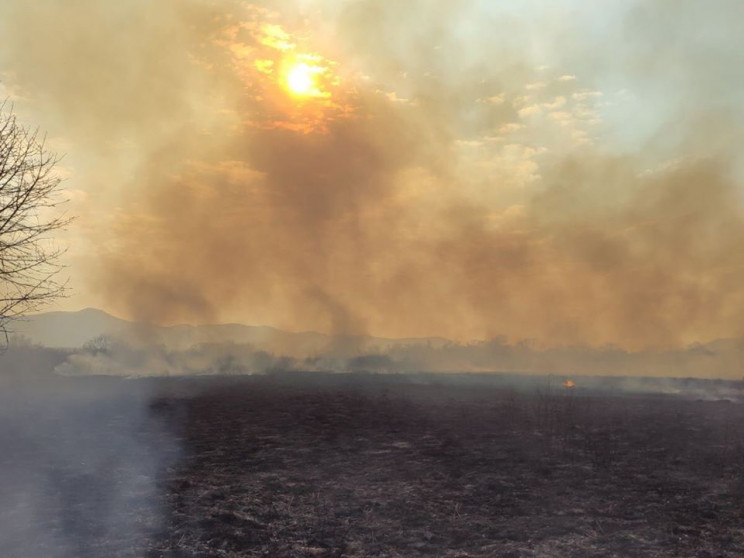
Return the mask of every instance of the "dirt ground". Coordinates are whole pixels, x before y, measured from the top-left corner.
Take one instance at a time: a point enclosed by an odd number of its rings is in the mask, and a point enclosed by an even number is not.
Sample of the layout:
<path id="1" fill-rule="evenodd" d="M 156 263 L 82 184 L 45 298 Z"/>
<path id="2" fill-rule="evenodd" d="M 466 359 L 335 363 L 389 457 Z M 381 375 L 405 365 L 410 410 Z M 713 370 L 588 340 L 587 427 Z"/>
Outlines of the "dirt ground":
<path id="1" fill-rule="evenodd" d="M 136 382 L 113 384 L 102 391 L 66 400 L 6 401 L 0 429 L 0 502 L 0 542 L 3 556 L 14 557 L 311 557 L 559 557 L 744 556 L 744 404 L 646 395 L 599 395 L 554 387 L 526 391 L 431 382 L 408 383 L 377 378 L 326 380 L 269 376 L 215 381 L 162 380 L 131 388 Z"/>

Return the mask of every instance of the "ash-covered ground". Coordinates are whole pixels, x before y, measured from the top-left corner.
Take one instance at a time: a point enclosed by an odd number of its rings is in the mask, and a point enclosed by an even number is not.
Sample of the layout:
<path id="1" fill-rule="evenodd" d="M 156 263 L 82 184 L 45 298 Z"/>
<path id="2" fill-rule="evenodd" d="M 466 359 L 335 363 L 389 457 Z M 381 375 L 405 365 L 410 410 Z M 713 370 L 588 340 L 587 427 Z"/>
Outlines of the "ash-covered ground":
<path id="1" fill-rule="evenodd" d="M 0 553 L 6 557 L 313 557 L 500 557 L 619 557 L 670 556 L 709 557 L 744 556 L 744 406 L 738 402 L 736 383 L 694 381 L 634 383 L 579 378 L 573 390 L 545 377 L 401 375 L 397 376 L 301 374 L 297 373 L 233 378 L 145 379 L 60 378 L 40 389 L 28 387 L 4 390 L 0 415 Z"/>

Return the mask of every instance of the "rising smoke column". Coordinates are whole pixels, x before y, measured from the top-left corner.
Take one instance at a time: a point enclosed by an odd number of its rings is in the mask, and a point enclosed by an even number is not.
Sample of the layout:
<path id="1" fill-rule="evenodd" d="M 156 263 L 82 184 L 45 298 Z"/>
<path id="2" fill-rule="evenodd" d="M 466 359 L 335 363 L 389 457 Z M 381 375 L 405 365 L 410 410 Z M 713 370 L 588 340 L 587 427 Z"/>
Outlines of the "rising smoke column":
<path id="1" fill-rule="evenodd" d="M 530 13 L 477 2 L 454 2 L 434 9 L 427 2 L 389 3 L 370 1 L 251 5 L 190 1 L 158 7 L 135 1 L 109 6 L 83 1 L 71 7 L 50 3 L 32 11 L 21 1 L 3 7 L 6 34 L 2 64 L 11 89 L 71 144 L 77 178 L 89 197 L 80 237 L 97 251 L 85 261 L 91 285 L 111 309 L 139 319 L 159 322 L 236 320 L 345 334 L 368 333 L 393 336 L 438 335 L 467 339 L 506 335 L 555 343 L 619 344 L 630 348 L 666 346 L 741 334 L 742 262 L 737 250 L 744 233 L 740 197 L 741 166 L 733 147 L 741 138 L 738 66 L 743 46 L 731 23 L 742 9 L 734 2 L 722 2 L 717 10 L 662 1 L 630 3 L 603 13 L 580 3 L 568 3 L 571 13 L 538 1 Z M 324 95 L 312 100 L 293 97 L 282 84 L 280 65 L 292 55 L 322 68 Z M 665 40 L 679 48 L 662 50 Z"/>

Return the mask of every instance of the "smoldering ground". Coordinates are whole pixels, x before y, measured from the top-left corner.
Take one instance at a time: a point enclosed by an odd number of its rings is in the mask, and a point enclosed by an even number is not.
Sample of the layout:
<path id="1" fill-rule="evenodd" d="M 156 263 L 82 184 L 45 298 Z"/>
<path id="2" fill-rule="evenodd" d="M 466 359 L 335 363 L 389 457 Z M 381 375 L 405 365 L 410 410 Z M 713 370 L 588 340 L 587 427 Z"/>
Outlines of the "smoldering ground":
<path id="1" fill-rule="evenodd" d="M 164 506 L 160 485 L 167 468 L 181 458 L 177 430 L 152 409 L 158 390 L 151 385 L 127 382 L 120 378 L 62 378 L 53 373 L 54 368 L 65 362 L 69 352 L 35 347 L 10 346 L 0 358 L 0 502 L 0 536 L 4 556 L 19 558 L 38 556 L 65 558 L 93 556 L 145 556 L 150 538 L 161 529 Z"/>
<path id="2" fill-rule="evenodd" d="M 707 10 L 685 2 L 669 18 L 665 1 L 629 3 L 601 13 L 576 2 L 559 8 L 538 2 L 531 13 L 465 0 L 434 9 L 427 3 L 388 4 L 375 1 L 248 5 L 193 0 L 156 7 L 133 1 L 109 7 L 85 1 L 70 9 L 51 2 L 30 11 L 24 2 L 5 3 L 2 65 L 11 90 L 72 145 L 76 182 L 87 194 L 76 239 L 96 253 L 76 260 L 103 302 L 126 315 L 157 322 L 239 319 L 294 329 L 393 336 L 439 335 L 464 340 L 507 334 L 511 339 L 534 338 L 553 344 L 619 344 L 627 348 L 660 348 L 741 335 L 742 265 L 741 164 L 733 146 L 740 140 L 740 83 L 732 69 L 741 61 L 740 37 L 729 25 L 740 6 L 726 0 Z M 294 102 L 271 72 L 288 53 L 312 52 L 325 68 L 329 98 Z M 659 38 L 667 38 L 679 47 L 659 54 Z M 77 60 L 74 72 L 59 70 Z"/>
<path id="3" fill-rule="evenodd" d="M 390 536 L 389 518 L 399 518 L 387 506 L 410 513 L 410 495 L 401 506 L 391 491 L 380 496 L 381 487 L 410 487 L 411 478 L 394 476 L 404 462 L 430 489 L 420 497 L 427 525 L 442 521 L 438 509 L 456 501 L 467 507 L 482 490 L 462 492 L 460 487 L 479 482 L 485 490 L 497 463 L 500 478 L 505 467 L 526 486 L 546 486 L 534 481 L 553 463 L 519 453 L 552 447 L 535 434 L 533 413 L 547 400 L 549 412 L 569 413 L 590 441 L 604 438 L 604 421 L 626 438 L 652 436 L 641 425 L 677 425 L 683 408 L 686 432 L 673 439 L 686 447 L 682 463 L 707 463 L 706 451 L 722 451 L 728 468 L 736 458 L 728 446 L 722 450 L 714 442 L 731 428 L 718 423 L 704 450 L 689 441 L 687 432 L 703 437 L 710 429 L 710 413 L 736 424 L 740 404 L 729 414 L 710 405 L 694 409 L 683 400 L 742 400 L 741 382 L 626 378 L 575 378 L 577 388 L 568 392 L 558 376 L 463 374 L 382 374 L 416 358 L 443 365 L 457 360 L 482 365 L 497 358 L 513 363 L 541 360 L 534 349 L 491 343 L 483 346 L 401 347 L 386 355 L 320 356 L 313 362 L 278 358 L 243 347 L 207 345 L 184 351 L 99 341 L 77 350 L 54 350 L 29 346 L 11 346 L 0 361 L 0 404 L 0 519 L 4 555 L 10 557 L 165 556 L 228 552 L 283 556 L 328 554 L 353 543 L 361 557 L 377 544 L 416 554 L 417 523 L 407 524 L 405 540 Z M 636 475 L 636 461 L 649 471 L 665 471 L 666 462 L 635 460 L 598 443 L 594 460 L 612 459 Z M 598 474 L 579 461 L 573 499 L 577 504 L 599 497 L 585 482 Z M 536 519 L 544 544 L 577 529 L 575 523 L 548 528 L 559 514 Z M 519 526 L 519 512 L 504 513 L 501 499 L 498 513 L 489 511 L 487 522 L 498 520 L 520 533 L 535 532 Z M 434 550 L 484 539 L 473 536 L 459 536 L 452 540 L 429 537 Z M 356 374 L 298 372 L 296 367 L 335 364 Z M 638 455 L 664 455 L 655 434 L 641 444 Z M 682 396 L 648 403 L 626 396 L 640 393 Z M 698 543 L 715 548 L 726 535 L 700 536 Z M 700 498 L 696 496 L 683 521 L 696 522 Z M 398 457 L 390 451 L 408 451 L 421 438 L 424 452 Z M 382 507 L 383 523 L 371 522 L 370 502 Z M 125 379 L 101 374 L 155 375 L 180 377 Z M 704 491 L 711 481 L 699 474 L 693 478 L 697 491 Z M 556 351 L 546 357 L 576 362 L 582 359 Z M 477 435 L 488 441 L 471 449 L 468 436 Z M 571 464 L 585 456 L 572 446 Z M 483 460 L 487 451 L 501 455 L 497 461 Z M 501 454 L 504 436 L 516 440 Z M 491 545 L 523 545 L 498 538 Z M 653 490 L 653 475 L 639 477 Z M 449 487 L 440 501 L 440 482 Z M 589 544 L 585 532 L 577 546 Z M 330 488 L 348 481 L 341 491 Z M 491 546 L 482 555 L 494 555 Z"/>
<path id="4" fill-rule="evenodd" d="M 69 384 L 68 402 L 60 397 L 3 401 L 2 455 L 2 542 L 5 556 L 121 556 L 144 557 L 220 555 L 320 556 L 381 554 L 415 556 L 450 553 L 576 556 L 590 548 L 598 556 L 632 555 L 739 556 L 744 546 L 741 530 L 741 405 L 663 397 L 590 396 L 552 384 L 533 385 L 525 374 L 512 378 L 521 390 L 465 373 L 442 378 L 303 374 L 234 378 L 161 380 L 162 396 L 146 407 L 137 405 L 139 380 L 114 387 L 86 378 L 82 384 Z M 167 449 L 176 438 L 182 446 L 176 461 Z M 150 409 L 136 420 L 134 408 Z M 149 382 L 147 394 L 158 390 Z"/>

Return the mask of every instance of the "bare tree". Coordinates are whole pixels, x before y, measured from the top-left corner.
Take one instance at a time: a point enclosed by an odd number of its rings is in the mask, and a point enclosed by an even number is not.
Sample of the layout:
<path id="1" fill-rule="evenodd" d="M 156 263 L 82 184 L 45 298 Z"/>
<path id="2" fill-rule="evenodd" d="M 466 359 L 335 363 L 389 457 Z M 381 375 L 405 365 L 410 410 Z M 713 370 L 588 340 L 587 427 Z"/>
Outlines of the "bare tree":
<path id="1" fill-rule="evenodd" d="M 60 257 L 64 251 L 54 243 L 53 234 L 64 227 L 70 220 L 58 208 L 63 201 L 59 196 L 60 176 L 54 171 L 59 158 L 46 148 L 45 137 L 36 130 L 27 128 L 19 123 L 11 107 L 0 102 L 0 332 L 7 342 L 7 328 L 11 321 L 37 309 L 42 305 L 63 295 L 65 284 L 57 279 L 61 266 Z"/>

